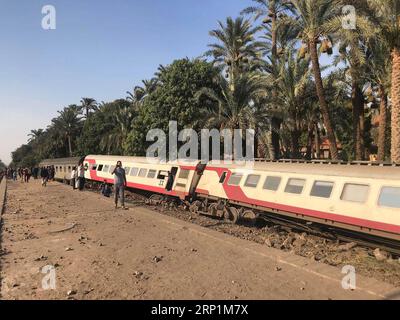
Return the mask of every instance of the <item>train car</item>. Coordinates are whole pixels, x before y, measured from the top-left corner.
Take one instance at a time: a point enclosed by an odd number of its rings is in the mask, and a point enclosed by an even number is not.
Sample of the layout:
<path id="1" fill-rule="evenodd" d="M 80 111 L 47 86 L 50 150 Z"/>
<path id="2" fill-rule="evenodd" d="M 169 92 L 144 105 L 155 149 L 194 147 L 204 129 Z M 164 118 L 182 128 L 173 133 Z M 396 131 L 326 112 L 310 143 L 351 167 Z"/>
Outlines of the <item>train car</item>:
<path id="1" fill-rule="evenodd" d="M 39 163 L 39 167 L 41 167 L 54 166 L 55 172 L 55 179 L 59 181 L 69 181 L 73 167 L 78 165 L 78 163 L 83 160 L 82 159 L 81 157 L 72 157 L 68 158 L 48 159 L 42 161 Z"/>
<path id="2" fill-rule="evenodd" d="M 141 157 L 123 157 L 117 156 L 89 155 L 84 159 L 85 170 L 85 178 L 90 180 L 109 183 L 114 183 L 114 178 L 112 174 L 117 161 L 121 161 L 126 172 L 127 186 L 130 188 L 160 195 L 175 197 L 182 199 L 189 199 L 195 190 L 196 184 L 200 177 L 195 168 L 200 165 L 199 161 L 185 162 L 181 163 L 175 162 L 167 162 L 153 161 L 149 162 L 147 158 Z M 187 167 L 193 169 L 185 169 Z"/>
<path id="3" fill-rule="evenodd" d="M 400 168 L 393 166 L 374 166 L 331 164 L 280 163 L 272 162 L 256 163 L 252 169 L 233 165 L 221 165 L 208 163 L 196 188 L 196 195 L 199 200 L 193 204 L 192 210 L 205 212 L 211 215 L 226 216 L 235 222 L 241 217 L 252 219 L 264 213 L 272 213 L 278 216 L 294 218 L 387 238 L 400 240 Z"/>
<path id="4" fill-rule="evenodd" d="M 56 178 L 60 180 L 68 180 L 72 166 L 83 160 L 86 179 L 101 182 L 113 183 L 113 171 L 117 161 L 122 161 L 127 175 L 127 186 L 137 191 L 148 193 L 151 199 L 172 198 L 184 200 L 189 206 L 191 211 L 225 218 L 235 222 L 241 219 L 255 222 L 259 216 L 271 220 L 272 216 L 276 221 L 287 219 L 326 226 L 400 241 L 400 166 L 303 163 L 273 162 L 256 162 L 251 168 L 233 164 L 229 165 L 212 162 L 203 165 L 200 161 L 168 162 L 149 161 L 145 158 L 96 155 L 89 155 L 84 158 L 55 159 L 43 161 L 40 165 L 54 165 L 56 169 Z"/>

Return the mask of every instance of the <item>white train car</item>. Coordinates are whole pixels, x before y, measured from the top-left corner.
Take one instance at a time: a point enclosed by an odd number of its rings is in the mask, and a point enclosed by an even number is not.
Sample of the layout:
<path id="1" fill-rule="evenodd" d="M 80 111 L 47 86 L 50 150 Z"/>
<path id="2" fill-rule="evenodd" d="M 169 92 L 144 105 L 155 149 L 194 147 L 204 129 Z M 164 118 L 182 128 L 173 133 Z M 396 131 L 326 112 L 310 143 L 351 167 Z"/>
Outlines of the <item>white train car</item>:
<path id="1" fill-rule="evenodd" d="M 54 166 L 55 174 L 54 178 L 57 180 L 62 181 L 69 181 L 71 176 L 72 169 L 77 166 L 80 160 L 82 160 L 81 158 L 77 157 L 70 157 L 72 158 L 68 158 L 48 159 L 44 160 L 39 163 L 39 167 L 43 167 Z"/>
<path id="2" fill-rule="evenodd" d="M 257 163 L 250 169 L 233 165 L 218 165 L 210 162 L 205 169 L 196 190 L 197 198 L 217 201 L 224 200 L 230 205 L 234 215 L 238 214 L 236 209 L 232 205 L 247 208 L 246 215 L 256 211 L 265 212 L 272 212 L 278 214 L 371 234 L 382 237 L 400 240 L 400 168 L 392 166 L 380 166 L 286 163 L 277 163 L 273 162 Z M 215 203 L 210 211 L 217 209 Z"/>
<path id="3" fill-rule="evenodd" d="M 102 182 L 113 183 L 114 179 L 112 173 L 115 167 L 117 161 L 121 161 L 126 172 L 127 184 L 129 188 L 145 191 L 152 193 L 176 197 L 183 199 L 188 198 L 194 189 L 193 182 L 200 179 L 195 170 L 188 170 L 183 167 L 188 166 L 195 169 L 200 161 L 183 163 L 173 162 L 165 162 L 153 161 L 149 162 L 147 158 L 141 157 L 125 157 L 115 156 L 89 155 L 85 157 L 84 164 L 86 169 L 85 174 L 85 178 L 90 180 Z"/>

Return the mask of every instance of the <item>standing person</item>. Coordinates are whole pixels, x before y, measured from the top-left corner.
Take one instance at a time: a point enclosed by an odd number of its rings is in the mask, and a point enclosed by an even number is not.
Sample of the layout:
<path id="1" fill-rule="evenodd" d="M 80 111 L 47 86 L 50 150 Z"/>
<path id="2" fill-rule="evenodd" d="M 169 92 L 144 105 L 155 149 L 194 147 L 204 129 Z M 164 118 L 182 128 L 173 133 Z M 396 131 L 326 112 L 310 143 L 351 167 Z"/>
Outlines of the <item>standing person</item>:
<path id="1" fill-rule="evenodd" d="M 17 180 L 17 172 L 15 169 L 13 172 L 13 178 L 12 176 L 14 182 L 15 181 Z"/>
<path id="2" fill-rule="evenodd" d="M 75 165 L 72 169 L 70 179 L 70 184 L 73 188 L 74 191 L 76 188 L 76 179 L 75 181 L 76 175 L 76 169 Z"/>
<path id="3" fill-rule="evenodd" d="M 42 167 L 40 171 L 41 171 L 40 173 L 42 180 L 42 186 L 45 187 L 46 187 L 49 175 L 49 172 L 47 168 L 46 167 Z"/>
<path id="4" fill-rule="evenodd" d="M 85 169 L 83 163 L 82 162 L 79 166 L 78 171 L 79 178 L 78 176 L 79 182 L 79 189 L 81 192 L 84 188 L 85 182 Z"/>
<path id="5" fill-rule="evenodd" d="M 31 176 L 31 172 L 29 168 L 26 168 L 25 171 L 25 182 L 28 183 L 29 183 L 30 178 Z"/>
<path id="6" fill-rule="evenodd" d="M 122 208 L 126 210 L 125 203 L 125 196 L 124 194 L 125 188 L 127 184 L 126 179 L 126 175 L 125 171 L 122 167 L 122 162 L 118 160 L 115 168 L 112 173 L 114 175 L 114 179 L 115 207 L 117 210 L 118 206 L 118 197 L 120 197 Z"/>

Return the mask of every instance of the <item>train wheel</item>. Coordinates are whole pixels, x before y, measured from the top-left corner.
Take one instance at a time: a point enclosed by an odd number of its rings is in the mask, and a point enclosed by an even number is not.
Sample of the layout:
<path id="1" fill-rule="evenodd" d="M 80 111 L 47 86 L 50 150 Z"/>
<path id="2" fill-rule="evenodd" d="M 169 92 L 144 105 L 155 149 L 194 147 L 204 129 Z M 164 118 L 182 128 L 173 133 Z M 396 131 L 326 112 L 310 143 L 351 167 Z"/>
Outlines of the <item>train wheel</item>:
<path id="1" fill-rule="evenodd" d="M 241 219 L 243 219 L 243 222 L 248 225 L 251 226 L 255 226 L 257 222 L 257 215 L 251 210 L 245 210 L 241 215 Z"/>
<path id="2" fill-rule="evenodd" d="M 212 203 L 208 208 L 208 213 L 212 216 L 217 216 L 218 214 L 218 204 L 216 203 Z"/>
<path id="3" fill-rule="evenodd" d="M 202 206 L 202 202 L 198 200 L 195 201 L 190 205 L 189 210 L 192 214 L 193 213 L 198 214 L 200 210 L 200 209 Z"/>
<path id="4" fill-rule="evenodd" d="M 234 207 L 225 207 L 224 212 L 224 219 L 233 223 L 233 224 L 237 224 L 239 220 L 240 217 L 238 209 Z"/>
<path id="5" fill-rule="evenodd" d="M 148 204 L 154 205 L 158 205 L 162 200 L 163 198 L 162 196 L 157 194 L 152 194 L 154 195 L 151 195 L 149 199 L 145 202 Z"/>

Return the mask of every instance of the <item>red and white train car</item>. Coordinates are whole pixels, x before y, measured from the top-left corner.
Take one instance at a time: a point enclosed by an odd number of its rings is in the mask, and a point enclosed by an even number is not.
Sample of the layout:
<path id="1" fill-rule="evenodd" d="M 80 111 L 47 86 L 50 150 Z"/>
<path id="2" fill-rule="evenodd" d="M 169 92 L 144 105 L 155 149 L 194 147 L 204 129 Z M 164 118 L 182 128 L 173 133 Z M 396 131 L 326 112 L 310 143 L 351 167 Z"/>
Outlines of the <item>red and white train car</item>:
<path id="1" fill-rule="evenodd" d="M 113 183 L 112 172 L 117 161 L 121 160 L 126 170 L 128 187 L 155 195 L 180 199 L 190 204 L 191 211 L 227 218 L 235 222 L 241 218 L 254 219 L 263 215 L 281 218 L 294 218 L 298 220 L 316 222 L 320 224 L 359 232 L 400 241 L 400 167 L 394 166 L 359 165 L 305 163 L 256 162 L 252 168 L 231 164 L 219 164 L 212 162 L 202 165 L 200 161 L 178 162 L 157 162 L 149 163 L 146 158 L 93 155 L 88 155 L 83 159 L 86 170 L 86 179 L 102 182 Z"/>

